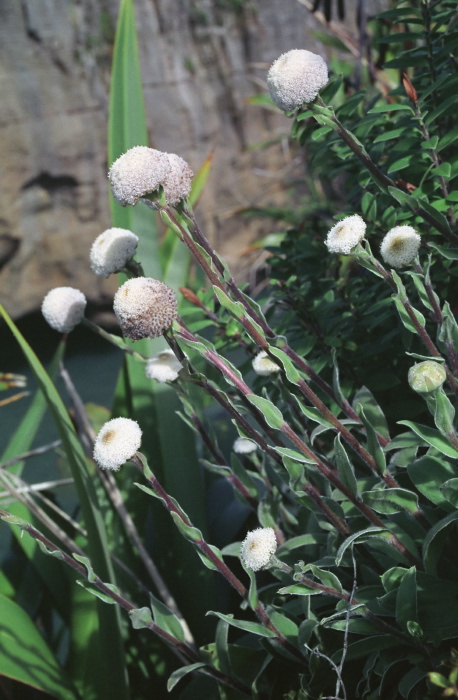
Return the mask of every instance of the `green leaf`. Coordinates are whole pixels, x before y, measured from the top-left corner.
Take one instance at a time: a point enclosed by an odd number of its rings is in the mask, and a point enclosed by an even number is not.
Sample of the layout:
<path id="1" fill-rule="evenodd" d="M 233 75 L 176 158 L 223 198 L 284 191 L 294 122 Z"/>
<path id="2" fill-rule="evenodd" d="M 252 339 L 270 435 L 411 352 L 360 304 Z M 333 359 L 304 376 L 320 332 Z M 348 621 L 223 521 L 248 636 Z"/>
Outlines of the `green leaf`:
<path id="1" fill-rule="evenodd" d="M 292 362 L 285 352 L 279 348 L 271 346 L 269 349 L 272 354 L 278 359 L 279 359 L 285 371 L 288 380 L 292 383 L 296 385 L 298 384 L 301 378 L 300 374 L 296 369 Z"/>
<path id="2" fill-rule="evenodd" d="M 401 581 L 397 592 L 396 601 L 396 618 L 399 624 L 405 629 L 410 621 L 418 622 L 417 599 L 416 569 L 412 567 L 405 574 Z"/>
<path id="3" fill-rule="evenodd" d="M 278 408 L 269 400 L 254 394 L 247 394 L 246 399 L 260 410 L 269 426 L 274 429 L 281 429 L 284 424 L 284 420 L 282 414 Z"/>
<path id="4" fill-rule="evenodd" d="M 5 676 L 32 687 L 61 700 L 76 700 L 79 696 L 71 682 L 57 662 L 53 654 L 35 625 L 26 612 L 18 605 L 7 597 L 0 595 L 0 676 Z"/>
<path id="5" fill-rule="evenodd" d="M 288 586 L 282 588 L 277 591 L 278 595 L 279 594 L 304 596 L 317 595 L 323 594 L 321 591 L 314 588 L 309 587 L 305 584 L 301 583 Z"/>
<path id="6" fill-rule="evenodd" d="M 342 592 L 342 586 L 339 580 L 336 575 L 329 571 L 320 568 L 313 564 L 309 564 L 304 568 L 304 572 L 311 571 L 314 575 L 314 576 L 320 580 L 322 584 L 330 588 L 336 589 L 337 591 Z"/>
<path id="7" fill-rule="evenodd" d="M 271 638 L 275 638 L 277 635 L 272 631 L 259 623 L 253 622 L 246 620 L 235 620 L 232 613 L 227 615 L 214 611 L 210 611 L 206 614 L 215 616 L 225 621 L 231 626 L 253 634 L 257 636 Z"/>
<path id="8" fill-rule="evenodd" d="M 391 195 L 395 199 L 404 207 L 411 210 L 415 210 L 417 205 L 413 197 L 407 193 L 395 187 L 388 186 L 388 190 Z"/>
<path id="9" fill-rule="evenodd" d="M 185 642 L 185 635 L 180 621 L 166 605 L 159 600 L 150 593 L 150 601 L 153 614 L 153 618 L 156 625 L 173 636 L 174 637 L 182 642 Z"/>
<path id="10" fill-rule="evenodd" d="M 433 526 L 427 533 L 423 543 L 423 559 L 426 571 L 436 576 L 436 571 L 437 563 L 441 555 L 444 542 L 445 532 L 449 525 L 454 524 L 458 517 L 458 512 L 454 511 Z"/>
<path id="11" fill-rule="evenodd" d="M 404 425 L 412 429 L 416 435 L 422 438 L 425 443 L 433 447 L 445 455 L 454 458 L 458 458 L 458 450 L 450 443 L 448 439 L 435 429 L 413 422 L 403 420 L 405 421 L 398 421 L 398 424 Z"/>
<path id="12" fill-rule="evenodd" d="M 246 315 L 246 311 L 240 302 L 235 302 L 222 290 L 218 286 L 213 286 L 214 292 L 220 304 L 231 313 L 238 319 L 242 318 Z"/>
<path id="13" fill-rule="evenodd" d="M 440 487 L 441 492 L 447 500 L 449 502 L 456 508 L 458 508 L 458 478 L 453 478 L 443 483 Z"/>
<path id="14" fill-rule="evenodd" d="M 381 474 L 386 473 L 386 459 L 385 454 L 379 442 L 378 441 L 376 431 L 375 431 L 371 421 L 367 418 L 362 404 L 357 404 L 357 412 L 361 419 L 366 429 L 367 439 L 367 449 L 368 451 L 374 459 L 379 469 Z"/>
<path id="15" fill-rule="evenodd" d="M 362 500 L 374 510 L 378 513 L 389 514 L 405 511 L 413 514 L 417 512 L 419 507 L 417 495 L 413 492 L 406 489 L 398 488 L 389 488 L 389 489 L 366 491 L 361 493 Z"/>
<path id="16" fill-rule="evenodd" d="M 456 470 L 455 466 L 446 460 L 430 455 L 425 455 L 408 465 L 407 470 L 410 478 L 415 486 L 421 494 L 425 496 L 428 500 L 446 510 L 451 510 L 450 504 L 441 490 L 441 486 L 455 476 Z"/>
<path id="17" fill-rule="evenodd" d="M 167 688 L 168 692 L 171 692 L 180 680 L 190 673 L 205 667 L 207 665 L 202 662 L 198 662 L 193 664 L 181 667 L 172 673 L 169 678 L 167 684 Z"/>
<path id="18" fill-rule="evenodd" d="M 339 474 L 341 480 L 354 496 L 358 494 L 358 484 L 355 476 L 354 469 L 342 444 L 340 434 L 338 434 L 334 441 L 335 458 L 336 464 Z"/>
<path id="19" fill-rule="evenodd" d="M 128 612 L 133 628 L 136 629 L 149 628 L 153 622 L 150 608 L 146 607 L 134 609 Z"/>
<path id="20" fill-rule="evenodd" d="M 356 392 L 352 402 L 353 406 L 357 406 L 359 404 L 363 407 L 365 415 L 375 431 L 384 437 L 389 439 L 388 423 L 382 410 L 371 391 L 367 387 L 363 386 Z"/>
<path id="21" fill-rule="evenodd" d="M 337 552 L 335 562 L 336 566 L 340 566 L 343 557 L 348 547 L 358 542 L 363 542 L 371 538 L 376 538 L 384 540 L 389 540 L 391 536 L 390 532 L 388 528 L 370 527 L 363 530 L 352 534 L 341 544 Z"/>

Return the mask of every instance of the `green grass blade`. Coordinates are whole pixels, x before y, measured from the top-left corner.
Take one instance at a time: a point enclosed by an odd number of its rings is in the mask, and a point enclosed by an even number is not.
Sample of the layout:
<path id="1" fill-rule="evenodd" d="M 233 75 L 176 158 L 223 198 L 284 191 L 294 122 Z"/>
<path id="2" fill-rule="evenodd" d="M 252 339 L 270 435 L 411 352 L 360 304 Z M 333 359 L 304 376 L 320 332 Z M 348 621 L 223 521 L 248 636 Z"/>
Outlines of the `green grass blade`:
<path id="1" fill-rule="evenodd" d="M 34 374 L 56 424 L 68 461 L 78 495 L 84 523 L 88 533 L 88 551 L 95 570 L 102 580 L 115 582 L 106 541 L 105 529 L 97 503 L 93 481 L 94 475 L 90 473 L 83 449 L 64 404 L 47 373 L 35 354 L 1 305 L 0 312 L 20 346 Z M 100 601 L 98 610 L 99 624 L 99 657 L 98 674 L 95 680 L 98 690 L 98 698 L 122 699 L 127 697 L 126 680 L 124 669 L 124 660 L 120 627 L 119 611 L 115 607 L 103 605 Z"/>

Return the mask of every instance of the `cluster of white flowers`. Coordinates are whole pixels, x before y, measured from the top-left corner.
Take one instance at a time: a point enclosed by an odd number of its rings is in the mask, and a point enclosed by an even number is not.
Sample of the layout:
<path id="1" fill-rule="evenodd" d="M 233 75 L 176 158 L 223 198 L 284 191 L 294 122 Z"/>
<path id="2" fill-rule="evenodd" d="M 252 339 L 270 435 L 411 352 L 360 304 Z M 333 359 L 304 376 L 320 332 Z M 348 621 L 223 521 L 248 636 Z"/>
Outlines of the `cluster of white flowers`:
<path id="1" fill-rule="evenodd" d="M 243 437 L 239 436 L 233 443 L 233 449 L 235 453 L 240 454 L 249 454 L 257 450 L 257 444 L 253 440 Z"/>
<path id="2" fill-rule="evenodd" d="M 86 305 L 86 299 L 84 295 L 80 290 L 70 287 L 59 287 L 51 290 L 45 297 L 42 303 L 41 311 L 47 323 L 55 330 L 61 333 L 68 333 L 74 329 L 81 321 L 84 316 Z"/>
<path id="3" fill-rule="evenodd" d="M 332 253 L 349 255 L 353 248 L 364 238 L 366 230 L 366 224 L 362 218 L 358 215 L 353 215 L 345 218 L 333 226 L 328 233 L 325 243 L 328 249 Z"/>
<path id="4" fill-rule="evenodd" d="M 142 432 L 137 422 L 127 418 L 120 417 L 107 421 L 98 434 L 94 446 L 93 457 L 97 464 L 103 469 L 118 470 L 122 465 L 133 457 L 139 449 L 141 444 Z"/>
<path id="5" fill-rule="evenodd" d="M 128 280 L 122 285 L 115 294 L 113 307 L 119 324 L 125 337 L 135 340 L 159 337 L 164 331 L 170 327 L 177 316 L 177 301 L 174 291 L 162 282 L 151 278 L 139 277 Z"/>
<path id="6" fill-rule="evenodd" d="M 143 201 L 154 208 L 154 203 L 147 197 L 158 190 L 162 185 L 167 204 L 174 206 L 189 195 L 193 173 L 188 164 L 179 156 L 163 152 L 144 146 L 137 146 L 130 149 L 116 160 L 112 165 L 108 174 L 114 198 L 123 206 L 134 205 L 139 201 Z"/>
<path id="7" fill-rule="evenodd" d="M 387 233 L 382 242 L 380 249 L 383 260 L 392 267 L 397 268 L 408 266 L 413 262 L 417 255 L 421 242 L 420 236 L 413 227 L 406 225 L 401 225 L 393 228 Z"/>
<path id="8" fill-rule="evenodd" d="M 278 107 L 285 112 L 289 112 L 311 102 L 317 97 L 318 93 L 328 82 L 328 68 L 322 57 L 309 51 L 295 49 L 281 55 L 272 65 L 268 73 L 267 82 L 271 98 Z"/>
<path id="9" fill-rule="evenodd" d="M 273 529 L 269 528 L 258 528 L 247 533 L 246 537 L 242 544 L 240 554 L 242 562 L 246 568 L 255 572 L 268 567 L 271 563 L 273 557 L 277 548 L 277 543 L 275 533 Z"/>
<path id="10" fill-rule="evenodd" d="M 165 349 L 150 358 L 146 365 L 145 372 L 147 377 L 161 383 L 173 381 L 177 378 L 180 371 L 183 367 L 171 349 Z"/>
<path id="11" fill-rule="evenodd" d="M 106 230 L 96 238 L 91 248 L 90 255 L 90 267 L 97 276 L 105 278 L 109 277 L 110 275 L 123 269 L 126 264 L 134 255 L 138 244 L 139 239 L 134 233 L 129 230 L 115 227 Z"/>
<path id="12" fill-rule="evenodd" d="M 280 366 L 270 359 L 269 355 L 264 351 L 262 351 L 256 355 L 252 362 L 253 368 L 257 375 L 264 376 L 268 376 L 281 370 Z"/>

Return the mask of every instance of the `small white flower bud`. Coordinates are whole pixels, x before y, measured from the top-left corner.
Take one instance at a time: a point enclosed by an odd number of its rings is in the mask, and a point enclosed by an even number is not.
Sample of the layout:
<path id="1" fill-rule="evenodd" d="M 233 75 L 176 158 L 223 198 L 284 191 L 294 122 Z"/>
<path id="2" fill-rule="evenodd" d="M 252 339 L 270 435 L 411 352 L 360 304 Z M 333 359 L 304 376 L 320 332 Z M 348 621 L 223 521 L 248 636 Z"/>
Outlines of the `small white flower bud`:
<path id="1" fill-rule="evenodd" d="M 427 360 L 414 365 L 409 369 L 408 376 L 408 381 L 411 388 L 418 393 L 428 393 L 433 392 L 440 388 L 446 379 L 446 372 L 443 364 L 431 360 Z"/>
<path id="2" fill-rule="evenodd" d="M 103 469 L 118 470 L 122 465 L 133 457 L 139 449 L 141 444 L 142 432 L 137 422 L 127 418 L 120 417 L 107 421 L 98 434 L 94 446 L 93 457 L 97 464 Z"/>
<path id="3" fill-rule="evenodd" d="M 257 444 L 253 440 L 243 437 L 239 436 L 233 443 L 233 449 L 235 453 L 240 454 L 249 454 L 257 450 Z"/>
<path id="4" fill-rule="evenodd" d="M 364 237 L 366 229 L 366 224 L 362 218 L 358 215 L 353 215 L 343 219 L 333 226 L 328 233 L 325 243 L 330 253 L 341 254 L 350 254 L 352 250 Z"/>
<path id="5" fill-rule="evenodd" d="M 162 383 L 169 381 L 174 381 L 178 376 L 179 372 L 183 367 L 171 349 L 165 349 L 149 359 L 146 365 L 145 372 L 147 377 Z"/>
<path id="6" fill-rule="evenodd" d="M 114 298 L 114 311 L 124 336 L 136 340 L 148 337 L 152 338 L 159 337 L 165 330 L 169 328 L 177 316 L 177 302 L 175 294 L 171 288 L 159 281 L 151 278 L 140 277 L 128 280 L 117 291 Z"/>
<path id="7" fill-rule="evenodd" d="M 281 370 L 280 366 L 273 362 L 265 351 L 261 351 L 258 355 L 256 355 L 252 362 L 253 368 L 256 373 L 261 376 L 268 376 Z"/>
<path id="8" fill-rule="evenodd" d="M 275 533 L 272 528 L 258 528 L 247 533 L 246 537 L 242 544 L 241 549 L 240 556 L 243 563 L 246 568 L 256 572 L 263 568 L 267 568 L 270 564 L 277 547 L 277 543 Z"/>
<path id="9" fill-rule="evenodd" d="M 170 168 L 162 184 L 164 189 L 164 194 L 167 204 L 173 207 L 190 194 L 192 179 L 194 175 L 187 162 L 179 156 L 175 154 L 164 153 L 169 160 Z M 143 200 L 150 208 L 156 209 L 157 205 L 152 201 L 148 199 Z"/>
<path id="10" fill-rule="evenodd" d="M 81 321 L 84 315 L 86 304 L 86 299 L 84 295 L 80 290 L 70 287 L 59 287 L 51 290 L 45 297 L 42 303 L 41 311 L 47 323 L 55 330 L 61 333 L 68 333 L 74 329 Z"/>
<path id="11" fill-rule="evenodd" d="M 145 146 L 137 146 L 130 149 L 116 160 L 112 165 L 108 174 L 114 198 L 123 206 L 134 205 L 143 197 L 157 190 L 163 183 L 170 168 L 170 164 L 167 154 Z"/>
<path id="12" fill-rule="evenodd" d="M 295 49 L 281 55 L 272 65 L 268 73 L 267 82 L 271 98 L 278 107 L 285 112 L 289 112 L 311 102 L 317 97 L 318 93 L 328 82 L 328 68 L 322 57 L 309 51 Z"/>
<path id="13" fill-rule="evenodd" d="M 383 260 L 392 267 L 397 268 L 408 266 L 413 262 L 418 253 L 421 242 L 421 236 L 410 226 L 404 225 L 392 228 L 386 235 L 382 241 L 380 249 Z"/>
<path id="14" fill-rule="evenodd" d="M 96 238 L 91 248 L 90 255 L 90 267 L 97 276 L 106 278 L 124 268 L 126 264 L 134 255 L 138 244 L 139 239 L 134 233 L 129 230 L 121 228 L 110 228 L 105 231 Z"/>

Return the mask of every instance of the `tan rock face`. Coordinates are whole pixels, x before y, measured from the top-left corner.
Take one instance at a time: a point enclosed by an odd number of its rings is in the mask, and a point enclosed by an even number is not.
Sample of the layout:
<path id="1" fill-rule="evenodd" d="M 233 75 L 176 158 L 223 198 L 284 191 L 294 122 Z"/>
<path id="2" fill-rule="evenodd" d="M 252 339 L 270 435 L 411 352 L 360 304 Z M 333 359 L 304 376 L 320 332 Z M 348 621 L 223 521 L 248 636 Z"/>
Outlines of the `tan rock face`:
<path id="1" fill-rule="evenodd" d="M 1 159 L 0 218 L 0 298 L 14 318 L 37 308 L 50 287 L 66 285 L 80 288 L 91 302 L 100 302 L 112 297 L 117 281 L 96 279 L 89 267 L 88 254 L 94 238 L 110 226 L 106 153 L 107 101 L 113 34 L 119 2 L 110 0 L 3 0 L 0 28 L 0 155 Z M 248 205 L 272 205 L 278 197 L 278 184 L 290 160 L 280 146 L 252 151 L 246 147 L 272 137 L 273 133 L 288 135 L 289 123 L 284 117 L 246 103 L 249 96 L 266 91 L 265 76 L 270 63 L 281 53 L 297 46 L 320 52 L 315 40 L 305 38 L 314 20 L 296 0 L 249 0 L 239 12 L 234 2 L 218 3 L 213 0 L 136 0 L 136 9 L 145 97 L 152 147 L 182 155 L 196 171 L 210 151 L 214 151 L 213 173 L 197 212 L 210 238 L 231 263 L 238 257 L 234 254 L 263 231 L 261 226 L 233 216 L 233 212 Z"/>

